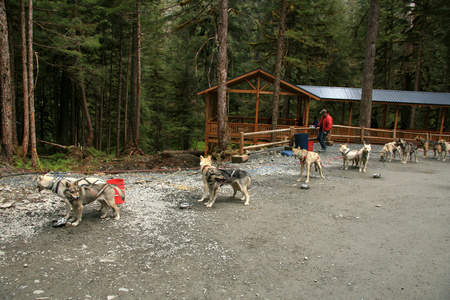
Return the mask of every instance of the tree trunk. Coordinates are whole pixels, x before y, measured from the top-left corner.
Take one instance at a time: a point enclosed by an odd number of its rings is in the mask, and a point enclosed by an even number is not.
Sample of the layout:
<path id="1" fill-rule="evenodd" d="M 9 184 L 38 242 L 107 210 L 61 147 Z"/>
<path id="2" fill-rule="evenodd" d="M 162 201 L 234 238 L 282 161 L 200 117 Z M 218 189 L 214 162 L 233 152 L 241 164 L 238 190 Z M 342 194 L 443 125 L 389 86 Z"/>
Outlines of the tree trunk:
<path id="1" fill-rule="evenodd" d="M 28 95 L 29 97 L 28 85 L 27 48 L 26 20 L 25 17 L 25 0 L 21 0 L 20 7 L 21 36 L 22 58 L 22 71 L 23 93 L 23 140 L 22 144 L 23 158 L 27 156 L 29 144 L 29 127 L 30 129 L 29 121 L 30 117 L 29 110 L 29 102 Z"/>
<path id="2" fill-rule="evenodd" d="M 12 136 L 12 85 L 11 70 L 9 50 L 8 30 L 7 25 L 5 2 L 2 0 L 0 2 L 0 83 L 2 99 L 1 97 L 2 104 L 1 108 L 2 122 L 2 153 L 5 157 L 5 162 L 11 163 L 13 159 Z"/>
<path id="3" fill-rule="evenodd" d="M 80 87 L 82 100 L 84 116 L 85 118 L 88 131 L 88 135 L 86 139 L 86 147 L 90 148 L 91 147 L 93 146 L 94 134 L 94 132 L 91 121 L 88 108 L 86 96 L 84 83 L 83 78 L 81 78 Z"/>
<path id="4" fill-rule="evenodd" d="M 121 114 L 121 110 L 122 88 L 122 79 L 123 57 L 123 52 L 122 37 L 123 29 L 121 25 L 120 27 L 119 42 L 119 68 L 118 85 L 118 89 L 117 110 L 117 115 L 116 136 L 116 156 L 119 152 L 120 144 L 120 134 Z"/>
<path id="5" fill-rule="evenodd" d="M 16 108 L 16 94 L 15 87 L 16 89 L 15 76 L 14 59 L 10 60 L 11 81 L 12 95 L 12 142 L 13 146 L 19 146 L 18 139 L 17 131 Z M 15 58 L 15 54 L 14 35 L 13 26 L 10 24 L 13 24 L 11 11 L 11 5 L 10 0 L 6 0 L 5 3 L 8 33 L 9 51 L 11 58 Z"/>
<path id="6" fill-rule="evenodd" d="M 140 114 L 141 73 L 141 65 L 140 61 L 141 57 L 140 49 L 141 45 L 140 36 L 141 26 L 140 28 L 141 1 L 138 1 L 137 6 L 136 4 L 135 21 L 133 26 L 132 41 L 132 51 L 131 74 L 131 92 L 130 107 L 129 130 L 129 140 L 128 145 L 134 148 L 138 148 L 139 136 Z"/>
<path id="7" fill-rule="evenodd" d="M 228 0 L 220 0 L 219 14 L 218 39 L 219 44 L 218 57 L 218 66 L 217 70 L 218 78 L 217 96 L 218 130 L 218 141 L 219 151 L 224 151 L 228 146 L 230 142 L 229 128 L 228 123 L 226 94 L 227 96 L 227 88 L 226 84 L 227 78 L 227 46 L 228 24 Z"/>
<path id="8" fill-rule="evenodd" d="M 28 0 L 28 25 L 27 42 L 28 64 L 28 71 L 29 99 L 30 121 L 30 140 L 32 163 L 32 167 L 35 168 L 37 167 L 36 137 L 35 122 L 34 92 L 34 82 L 33 53 L 34 55 L 33 48 L 33 0 Z"/>
<path id="9" fill-rule="evenodd" d="M 130 76 L 130 59 L 131 53 L 129 53 L 127 60 L 126 82 L 125 95 L 124 114 L 124 145 L 127 145 L 128 141 L 128 110 L 129 96 Z"/>
<path id="10" fill-rule="evenodd" d="M 414 91 L 419 91 L 420 87 L 420 86 L 421 65 L 422 61 L 423 45 L 424 41 L 426 26 L 427 14 L 425 13 L 419 34 L 419 45 L 417 51 L 416 66 L 416 70 L 414 87 Z M 414 129 L 415 125 L 416 107 L 417 106 L 412 106 L 411 109 L 411 114 L 409 127 L 410 129 Z"/>
<path id="11" fill-rule="evenodd" d="M 371 121 L 372 98 L 372 94 L 374 78 L 374 70 L 376 51 L 376 45 L 378 26 L 378 21 L 380 9 L 380 0 L 371 0 L 370 8 L 369 13 L 369 22 L 366 43 L 366 49 L 364 69 L 363 78 L 363 82 L 361 100 L 360 116 L 359 125 L 362 127 L 370 127 Z"/>
<path id="12" fill-rule="evenodd" d="M 275 70 L 274 86 L 274 90 L 272 108 L 272 130 L 276 130 L 278 123 L 279 107 L 280 91 L 281 71 L 283 59 L 283 55 L 285 27 L 286 10 L 287 2 L 286 0 L 283 0 L 281 4 L 280 17 L 280 21 L 278 37 L 277 46 L 277 52 Z M 276 138 L 276 134 L 274 132 L 271 136 L 271 141 L 275 142 Z"/>

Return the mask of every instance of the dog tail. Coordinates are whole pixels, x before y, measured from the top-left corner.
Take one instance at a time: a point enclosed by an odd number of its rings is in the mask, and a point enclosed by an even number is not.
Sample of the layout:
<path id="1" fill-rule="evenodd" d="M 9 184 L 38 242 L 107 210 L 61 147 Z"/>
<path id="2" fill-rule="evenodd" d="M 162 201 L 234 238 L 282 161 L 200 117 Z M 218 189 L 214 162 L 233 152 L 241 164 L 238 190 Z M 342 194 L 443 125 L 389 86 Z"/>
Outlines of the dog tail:
<path id="1" fill-rule="evenodd" d="M 116 190 L 118 194 L 122 199 L 124 202 L 125 200 L 125 194 L 123 190 L 115 185 L 109 185 Z"/>

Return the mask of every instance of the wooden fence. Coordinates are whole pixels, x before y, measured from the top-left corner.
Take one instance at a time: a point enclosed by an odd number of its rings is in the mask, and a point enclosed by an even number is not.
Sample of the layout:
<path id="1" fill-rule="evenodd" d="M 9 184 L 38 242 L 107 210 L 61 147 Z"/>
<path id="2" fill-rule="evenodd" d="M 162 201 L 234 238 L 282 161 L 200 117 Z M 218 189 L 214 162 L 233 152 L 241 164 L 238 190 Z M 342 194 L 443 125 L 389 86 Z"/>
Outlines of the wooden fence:
<path id="1" fill-rule="evenodd" d="M 409 142 L 414 142 L 417 135 L 429 140 L 437 141 L 443 139 L 450 142 L 450 134 L 441 134 L 436 132 L 432 132 L 420 130 L 399 130 L 379 129 L 359 127 L 339 125 L 334 125 L 329 137 L 333 142 L 350 143 L 360 143 L 365 142 L 375 144 L 384 144 L 395 140 L 401 138 Z M 309 140 L 317 140 L 318 129 L 307 127 L 292 127 L 273 130 L 265 130 L 253 132 L 248 132 L 240 131 L 239 136 L 239 152 L 242 156 L 246 150 L 251 150 L 259 148 L 279 146 L 280 145 L 287 145 L 292 146 L 294 143 L 294 135 L 297 133 L 308 133 Z M 276 134 L 276 138 L 274 142 L 270 142 L 272 134 Z"/>

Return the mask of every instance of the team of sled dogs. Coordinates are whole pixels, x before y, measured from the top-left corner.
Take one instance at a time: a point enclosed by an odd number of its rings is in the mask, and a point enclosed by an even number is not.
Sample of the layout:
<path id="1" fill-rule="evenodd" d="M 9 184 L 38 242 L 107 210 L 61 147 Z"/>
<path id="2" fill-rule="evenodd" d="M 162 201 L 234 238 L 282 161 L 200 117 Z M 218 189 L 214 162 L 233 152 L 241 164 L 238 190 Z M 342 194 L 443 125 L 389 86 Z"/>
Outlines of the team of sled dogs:
<path id="1" fill-rule="evenodd" d="M 99 210 L 103 212 L 100 218 L 105 218 L 111 207 L 115 213 L 115 219 L 120 219 L 120 211 L 115 202 L 116 191 L 124 200 L 124 192 L 115 185 L 109 184 L 98 178 L 63 178 L 58 175 L 49 173 L 44 175 L 40 175 L 35 178 L 35 184 L 39 191 L 45 189 L 49 190 L 63 199 L 66 205 L 66 212 L 65 219 L 69 220 L 71 209 L 73 213 L 73 222 L 67 223 L 76 226 L 82 221 L 83 206 L 91 203 L 96 200 L 100 202 L 101 206 Z M 219 169 L 213 165 L 211 156 L 204 157 L 200 155 L 200 165 L 204 187 L 203 197 L 198 202 L 204 202 L 208 197 L 208 201 L 204 203 L 207 207 L 212 207 L 217 197 L 220 187 L 224 185 L 231 185 L 234 192 L 231 197 L 235 197 L 238 190 L 242 195 L 241 200 L 248 206 L 250 202 L 249 190 L 253 181 L 247 171 L 236 169 Z M 395 159 L 397 152 L 403 164 L 412 160 L 413 155 L 417 164 L 418 147 L 413 143 L 400 139 L 385 144 L 380 155 L 380 160 L 385 161 L 389 156 L 389 162 Z M 346 144 L 339 145 L 343 160 L 342 170 L 347 170 L 351 160 L 353 167 L 359 168 L 359 172 L 366 172 L 372 145 L 364 143 L 362 149 L 349 149 Z M 306 179 L 305 183 L 309 183 L 311 166 L 313 165 L 323 180 L 322 163 L 320 154 L 305 149 L 293 148 L 293 156 L 299 159 L 301 165 L 300 178 L 296 181 L 301 181 L 306 166 Z M 434 158 L 438 153 L 445 160 L 450 149 L 450 144 L 443 139 L 437 142 L 426 140 L 418 135 L 415 140 L 422 145 L 425 159 L 428 150 L 434 150 Z"/>

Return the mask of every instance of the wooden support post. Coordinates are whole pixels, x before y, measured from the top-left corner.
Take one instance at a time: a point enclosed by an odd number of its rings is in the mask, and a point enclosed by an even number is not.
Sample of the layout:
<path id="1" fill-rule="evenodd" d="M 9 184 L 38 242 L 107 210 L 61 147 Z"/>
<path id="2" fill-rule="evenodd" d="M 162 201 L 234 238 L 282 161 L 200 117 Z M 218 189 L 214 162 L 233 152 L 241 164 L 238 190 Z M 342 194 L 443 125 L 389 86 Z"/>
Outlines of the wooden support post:
<path id="1" fill-rule="evenodd" d="M 293 126 L 290 127 L 289 145 L 291 147 L 293 146 L 294 142 L 295 127 Z"/>
<path id="2" fill-rule="evenodd" d="M 360 134 L 360 141 L 363 142 L 364 142 L 364 137 L 365 127 L 361 127 Z"/>
<path id="3" fill-rule="evenodd" d="M 239 154 L 242 155 L 244 154 L 244 149 L 243 151 L 244 143 L 244 132 L 240 132 L 240 136 L 239 149 Z"/>
<path id="4" fill-rule="evenodd" d="M 441 109 L 441 120 L 440 131 L 440 135 L 444 134 L 443 133 L 443 129 L 445 124 L 445 115 L 446 109 L 447 108 L 443 107 Z"/>
<path id="5" fill-rule="evenodd" d="M 385 104 L 384 114 L 383 121 L 383 128 L 386 128 L 387 119 L 388 113 L 388 106 L 389 105 Z"/>
<path id="6" fill-rule="evenodd" d="M 427 113 L 425 121 L 425 130 L 428 130 L 429 124 L 430 115 L 430 111 L 431 109 L 429 105 L 427 108 Z"/>
<path id="7" fill-rule="evenodd" d="M 350 108 L 349 115 L 348 126 L 351 126 L 352 118 L 353 106 L 353 102 L 350 102 Z M 350 133 L 350 127 L 347 132 L 347 135 L 350 135 L 351 131 Z M 347 139 L 347 143 L 349 143 L 350 139 L 348 137 Z"/>
<path id="8" fill-rule="evenodd" d="M 209 127 L 210 117 L 209 118 L 210 111 L 209 113 L 210 107 L 210 101 L 211 97 L 209 93 L 207 93 L 206 96 L 206 105 L 205 122 L 206 122 L 205 127 L 205 156 L 206 156 L 208 152 L 209 135 L 210 125 Z"/>
<path id="9" fill-rule="evenodd" d="M 399 105 L 396 106 L 396 111 L 394 125 L 394 131 L 396 131 L 397 130 L 398 120 L 399 109 Z"/>
<path id="10" fill-rule="evenodd" d="M 310 98 L 308 98 L 306 102 L 306 116 L 305 116 L 303 124 L 304 124 L 306 127 L 308 123 L 309 125 L 309 112 L 310 102 Z"/>

